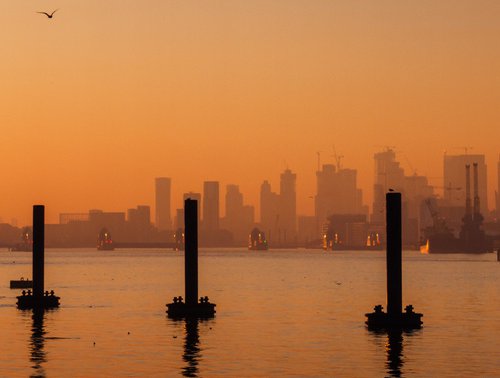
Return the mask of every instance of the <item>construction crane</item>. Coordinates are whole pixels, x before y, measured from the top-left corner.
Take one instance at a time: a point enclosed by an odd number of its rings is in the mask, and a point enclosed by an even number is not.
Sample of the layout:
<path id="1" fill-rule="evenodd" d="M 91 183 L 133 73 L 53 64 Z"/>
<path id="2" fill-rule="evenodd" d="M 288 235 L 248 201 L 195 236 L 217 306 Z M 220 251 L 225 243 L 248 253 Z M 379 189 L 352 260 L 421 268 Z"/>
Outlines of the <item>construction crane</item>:
<path id="1" fill-rule="evenodd" d="M 332 146 L 333 152 L 333 156 L 335 160 L 336 164 L 337 171 L 340 171 L 341 169 L 341 161 L 344 156 L 345 155 L 338 155 L 336 151 L 335 145 Z"/>
<path id="2" fill-rule="evenodd" d="M 444 218 L 440 217 L 438 211 L 435 209 L 433 204 L 430 198 L 426 198 L 428 199 L 425 199 L 425 203 L 427 206 L 431 215 L 433 222 L 433 227 L 434 231 L 439 233 L 442 232 L 449 232 L 449 230 L 447 226 Z"/>

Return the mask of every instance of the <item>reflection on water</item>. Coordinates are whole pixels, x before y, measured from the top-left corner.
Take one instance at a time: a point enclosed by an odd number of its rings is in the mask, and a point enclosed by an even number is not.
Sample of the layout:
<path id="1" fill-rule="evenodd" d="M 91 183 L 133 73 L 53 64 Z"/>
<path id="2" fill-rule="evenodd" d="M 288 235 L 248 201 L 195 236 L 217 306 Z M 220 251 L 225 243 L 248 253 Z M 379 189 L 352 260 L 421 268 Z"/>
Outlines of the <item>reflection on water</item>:
<path id="1" fill-rule="evenodd" d="M 403 358 L 403 338 L 402 331 L 389 331 L 387 335 L 387 342 L 386 346 L 387 356 L 387 361 L 386 365 L 387 371 L 390 377 L 402 377 L 402 369 L 404 361 Z"/>
<path id="2" fill-rule="evenodd" d="M 403 377 L 404 373 L 403 366 L 404 368 L 405 357 L 403 345 L 406 337 L 406 342 L 408 342 L 408 338 L 418 334 L 420 330 L 407 331 L 397 330 L 392 330 L 388 331 L 374 331 L 370 332 L 375 336 L 376 345 L 382 346 L 380 342 L 382 340 L 385 344 L 385 349 L 387 356 L 385 365 L 386 377 Z"/>
<path id="3" fill-rule="evenodd" d="M 40 311 L 33 311 L 32 321 L 33 319 L 32 328 L 32 333 L 30 341 L 30 347 L 31 355 L 30 360 L 33 364 L 32 367 L 35 371 L 29 376 L 34 377 L 45 377 L 45 372 L 42 364 L 47 361 L 46 357 L 46 353 L 44 350 L 45 337 L 44 320 L 44 310 Z"/>
<path id="4" fill-rule="evenodd" d="M 185 338 L 183 359 L 187 364 L 182 368 L 182 372 L 183 376 L 190 377 L 197 377 L 199 369 L 198 368 L 199 361 L 201 357 L 199 343 L 199 331 L 198 326 L 199 320 L 195 318 L 191 319 L 185 319 L 185 332 L 186 330 Z"/>

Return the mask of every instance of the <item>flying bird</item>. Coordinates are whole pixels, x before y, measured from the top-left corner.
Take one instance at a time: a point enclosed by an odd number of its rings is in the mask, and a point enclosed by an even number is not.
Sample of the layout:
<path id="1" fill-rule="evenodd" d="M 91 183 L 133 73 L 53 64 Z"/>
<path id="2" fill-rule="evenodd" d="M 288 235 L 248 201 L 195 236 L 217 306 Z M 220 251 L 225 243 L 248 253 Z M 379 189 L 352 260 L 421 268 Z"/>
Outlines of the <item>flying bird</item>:
<path id="1" fill-rule="evenodd" d="M 46 15 L 49 19 L 52 18 L 53 18 L 54 13 L 59 9 L 54 10 L 51 14 L 50 12 L 50 14 L 46 12 L 36 12 L 38 13 Z"/>

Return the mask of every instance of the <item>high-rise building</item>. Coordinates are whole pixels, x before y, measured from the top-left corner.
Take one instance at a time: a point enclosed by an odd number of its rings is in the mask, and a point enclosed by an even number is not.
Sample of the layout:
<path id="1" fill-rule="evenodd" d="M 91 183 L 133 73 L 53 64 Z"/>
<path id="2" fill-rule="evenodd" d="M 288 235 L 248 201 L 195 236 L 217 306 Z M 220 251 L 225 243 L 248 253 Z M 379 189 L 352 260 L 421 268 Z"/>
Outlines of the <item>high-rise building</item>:
<path id="1" fill-rule="evenodd" d="M 488 216 L 487 179 L 487 167 L 485 161 L 485 155 L 480 154 L 448 155 L 444 154 L 444 172 L 443 176 L 444 198 L 451 207 L 463 207 L 465 203 L 466 171 L 466 164 L 472 167 L 474 163 L 477 163 L 478 169 L 478 190 L 480 201 L 480 210 L 483 216 Z"/>
<path id="2" fill-rule="evenodd" d="M 237 220 L 241 213 L 243 206 L 243 195 L 239 190 L 239 186 L 230 184 L 226 186 L 225 205 L 225 217 L 229 220 L 233 221 Z"/>
<path id="3" fill-rule="evenodd" d="M 280 176 L 279 212 L 279 226 L 280 238 L 282 242 L 288 243 L 296 241 L 297 214 L 296 213 L 296 175 L 290 169 L 286 169 Z"/>
<path id="4" fill-rule="evenodd" d="M 335 166 L 331 164 L 322 165 L 322 170 L 316 173 L 317 179 L 317 193 L 315 197 L 315 215 L 319 225 L 325 223 L 328 217 L 334 214 L 366 214 L 368 210 L 362 203 L 362 190 L 357 188 L 357 171 L 353 169 L 341 169 L 337 170 Z"/>
<path id="5" fill-rule="evenodd" d="M 397 161 L 395 151 L 389 148 L 384 151 L 374 154 L 375 168 L 375 174 L 374 195 L 373 210 L 371 220 L 374 226 L 383 226 L 385 223 L 385 195 L 390 190 L 401 192 L 402 196 L 403 243 L 407 245 L 418 245 L 420 238 L 420 231 L 427 226 L 425 215 L 428 211 L 425 205 L 425 200 L 434 196 L 433 189 L 428 183 L 427 177 L 414 174 L 406 176 L 403 169 Z"/>
<path id="6" fill-rule="evenodd" d="M 155 223 L 156 227 L 160 230 L 167 230 L 171 229 L 171 179 L 166 177 L 159 177 L 155 179 Z"/>
<path id="7" fill-rule="evenodd" d="M 254 210 L 253 206 L 244 206 L 243 195 L 239 190 L 238 185 L 227 185 L 226 189 L 225 204 L 226 208 L 225 215 L 223 219 L 223 228 L 231 232 L 232 233 L 234 242 L 239 245 L 246 245 L 248 242 L 248 236 L 254 223 Z"/>
<path id="8" fill-rule="evenodd" d="M 204 181 L 203 204 L 203 229 L 208 232 L 218 230 L 219 228 L 219 182 L 215 181 Z"/>
<path id="9" fill-rule="evenodd" d="M 260 195 L 260 222 L 262 229 L 266 234 L 269 242 L 273 241 L 276 235 L 276 242 L 278 239 L 278 225 L 279 217 L 278 213 L 279 201 L 279 195 L 272 191 L 270 182 L 266 180 L 261 184 Z"/>
<path id="10" fill-rule="evenodd" d="M 396 161 L 396 156 L 395 151 L 389 148 L 384 151 L 374 154 L 375 167 L 374 190 L 374 197 L 372 218 L 372 222 L 381 224 L 385 224 L 385 194 L 390 189 L 401 192 L 404 192 L 404 170 L 400 167 L 400 163 Z"/>

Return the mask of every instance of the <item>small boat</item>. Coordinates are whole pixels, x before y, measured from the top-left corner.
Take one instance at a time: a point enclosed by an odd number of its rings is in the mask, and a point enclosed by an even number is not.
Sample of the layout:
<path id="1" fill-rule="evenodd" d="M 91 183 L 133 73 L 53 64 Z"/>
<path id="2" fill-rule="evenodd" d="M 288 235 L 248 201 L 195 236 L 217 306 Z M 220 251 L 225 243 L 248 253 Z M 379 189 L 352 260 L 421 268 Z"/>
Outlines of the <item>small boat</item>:
<path id="1" fill-rule="evenodd" d="M 32 288 L 33 286 L 33 281 L 28 279 L 24 279 L 22 276 L 20 280 L 10 280 L 10 288 L 13 289 L 17 289 Z"/>
<path id="2" fill-rule="evenodd" d="M 251 250 L 267 250 L 269 249 L 267 241 L 265 235 L 265 233 L 260 231 L 258 228 L 254 228 L 250 233 L 249 236 L 249 240 L 248 249 Z"/>
<path id="3" fill-rule="evenodd" d="M 113 241 L 109 232 L 106 228 L 103 228 L 99 233 L 97 249 L 100 250 L 112 251 L 114 248 Z"/>

